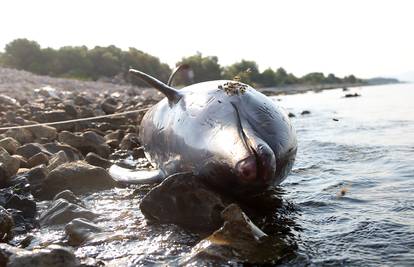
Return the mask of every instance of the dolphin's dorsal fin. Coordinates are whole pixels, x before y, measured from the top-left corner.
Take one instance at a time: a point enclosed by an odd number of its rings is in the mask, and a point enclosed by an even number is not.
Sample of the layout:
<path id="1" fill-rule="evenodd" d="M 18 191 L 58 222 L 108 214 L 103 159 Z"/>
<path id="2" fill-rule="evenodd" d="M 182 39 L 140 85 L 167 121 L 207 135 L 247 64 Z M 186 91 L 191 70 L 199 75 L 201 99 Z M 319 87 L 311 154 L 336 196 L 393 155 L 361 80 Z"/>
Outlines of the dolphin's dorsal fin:
<path id="1" fill-rule="evenodd" d="M 188 69 L 191 67 L 187 64 L 182 64 L 180 65 L 179 65 L 174 69 L 169 78 L 167 84 L 169 86 L 171 86 L 174 78 L 179 71 L 182 70 Z"/>
<path id="2" fill-rule="evenodd" d="M 153 87 L 162 93 L 166 96 L 170 104 L 174 104 L 178 102 L 181 99 L 182 95 L 180 92 L 173 88 L 167 85 L 155 78 L 151 76 L 140 71 L 134 69 L 130 69 L 129 72 L 133 74 Z"/>

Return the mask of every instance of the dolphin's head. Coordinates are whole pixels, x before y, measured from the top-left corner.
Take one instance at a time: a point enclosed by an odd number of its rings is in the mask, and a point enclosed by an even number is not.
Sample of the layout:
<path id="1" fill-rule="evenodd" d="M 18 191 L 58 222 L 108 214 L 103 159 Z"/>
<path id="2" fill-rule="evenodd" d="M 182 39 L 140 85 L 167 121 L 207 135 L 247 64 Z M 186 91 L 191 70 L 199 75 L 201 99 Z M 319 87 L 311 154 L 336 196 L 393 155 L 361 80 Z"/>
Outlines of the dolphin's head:
<path id="1" fill-rule="evenodd" d="M 269 98 L 249 86 L 241 83 L 228 81 L 219 81 L 217 82 L 209 82 L 202 85 L 207 87 L 218 84 L 219 90 L 210 92 L 209 106 L 202 115 L 209 131 L 206 149 L 210 150 L 210 155 L 214 155 L 213 162 L 207 161 L 208 166 L 203 166 L 202 170 L 208 173 L 207 181 L 226 188 L 233 187 L 235 191 L 252 191 L 281 183 L 291 169 L 296 155 L 297 147 L 296 134 L 285 111 Z M 196 89 L 193 97 L 200 97 Z M 232 91 L 225 88 L 231 84 Z"/>

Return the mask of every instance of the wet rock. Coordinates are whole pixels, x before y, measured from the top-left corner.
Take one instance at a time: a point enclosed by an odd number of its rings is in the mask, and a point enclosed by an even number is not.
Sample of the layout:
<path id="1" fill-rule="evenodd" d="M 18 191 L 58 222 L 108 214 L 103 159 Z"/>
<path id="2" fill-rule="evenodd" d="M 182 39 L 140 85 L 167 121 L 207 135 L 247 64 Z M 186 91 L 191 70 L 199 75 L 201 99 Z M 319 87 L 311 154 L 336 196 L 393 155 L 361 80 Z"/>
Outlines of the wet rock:
<path id="1" fill-rule="evenodd" d="M 47 169 L 49 172 L 53 170 L 57 167 L 65 163 L 69 162 L 69 160 L 65 152 L 64 151 L 60 151 L 57 153 L 50 159 L 49 164 L 47 167 Z"/>
<path id="2" fill-rule="evenodd" d="M 105 169 L 109 168 L 112 164 L 111 161 L 107 160 L 92 152 L 91 152 L 87 154 L 85 158 L 85 161 L 92 165 L 101 167 Z"/>
<path id="3" fill-rule="evenodd" d="M 56 128 L 50 126 L 44 125 L 41 125 L 37 126 L 29 128 L 30 131 L 36 139 L 40 139 L 44 140 L 51 141 L 55 140 L 57 136 L 57 132 Z"/>
<path id="4" fill-rule="evenodd" d="M 10 209 L 8 208 L 13 209 L 20 210 L 23 214 L 24 217 L 29 218 L 34 218 L 36 215 L 37 210 L 36 209 L 36 202 L 32 200 L 27 197 L 21 196 L 14 194 L 9 199 L 6 203 L 5 208 Z"/>
<path id="5" fill-rule="evenodd" d="M 73 246 L 77 246 L 82 244 L 83 243 L 88 240 L 97 233 L 103 232 L 102 231 L 102 229 L 98 226 L 87 220 L 83 219 L 75 219 L 68 223 L 65 227 L 65 232 L 68 238 L 68 241 L 69 245 Z"/>
<path id="6" fill-rule="evenodd" d="M 53 201 L 54 201 L 60 198 L 63 199 L 67 200 L 70 203 L 78 205 L 82 207 L 85 207 L 85 205 L 83 201 L 75 195 L 72 191 L 68 190 L 65 190 L 57 194 L 56 195 L 53 199 Z"/>
<path id="7" fill-rule="evenodd" d="M 1 188 L 5 187 L 8 181 L 8 177 L 9 178 L 7 174 L 3 165 L 3 163 L 0 163 L 0 188 Z"/>
<path id="8" fill-rule="evenodd" d="M 6 242 L 12 238 L 12 229 L 14 225 L 14 222 L 11 215 L 7 210 L 0 206 L 0 242 Z"/>
<path id="9" fill-rule="evenodd" d="M 140 145 L 138 135 L 133 133 L 127 133 L 122 140 L 120 145 L 120 149 L 127 150 L 131 150 L 135 147 L 139 147 Z"/>
<path id="10" fill-rule="evenodd" d="M 10 177 L 16 174 L 20 166 L 20 161 L 17 159 L 11 156 L 10 155 L 4 148 L 0 148 L 0 167 L 3 171 L 6 177 Z"/>
<path id="11" fill-rule="evenodd" d="M 52 170 L 43 182 L 41 194 L 44 199 L 51 199 L 58 193 L 64 190 L 70 190 L 76 194 L 80 194 L 89 193 L 95 191 L 108 189 L 114 187 L 116 184 L 107 171 L 100 167 L 93 166 L 82 161 L 78 161 L 74 162 L 66 163 Z"/>
<path id="12" fill-rule="evenodd" d="M 56 225 L 63 224 L 67 223 L 76 218 L 82 218 L 92 220 L 99 216 L 98 215 L 78 205 L 71 203 L 64 199 L 60 198 L 52 202 L 51 206 L 42 213 L 39 218 L 40 225 Z"/>
<path id="13" fill-rule="evenodd" d="M 308 115 L 312 113 L 308 110 L 305 110 L 301 112 L 301 115 Z"/>
<path id="14" fill-rule="evenodd" d="M 29 246 L 35 238 L 33 235 L 27 235 L 25 238 L 20 241 L 18 246 L 21 248 L 25 248 Z"/>
<path id="15" fill-rule="evenodd" d="M 222 216 L 225 221 L 222 227 L 196 245 L 189 254 L 183 258 L 181 264 L 186 265 L 203 265 L 207 263 L 218 265 L 232 263 L 237 265 L 237 263 L 250 264 L 274 264 L 285 258 L 288 254 L 281 245 L 273 240 L 255 225 L 250 220 L 236 204 L 231 204 L 222 212 Z"/>
<path id="16" fill-rule="evenodd" d="M 42 188 L 43 182 L 46 178 L 48 174 L 49 173 L 45 165 L 41 165 L 35 167 L 31 169 L 26 173 L 21 176 L 25 178 L 29 181 L 30 186 L 30 190 L 33 195 L 33 196 L 38 197 L 40 196 L 40 192 Z"/>
<path id="17" fill-rule="evenodd" d="M 208 230 L 217 229 L 222 223 L 221 212 L 226 206 L 221 197 L 199 181 L 193 174 L 176 174 L 171 176 L 166 179 L 159 185 L 152 189 L 143 199 L 140 205 L 141 210 L 147 219 L 163 223 L 172 223 L 193 229 L 200 230 Z"/>
<path id="18" fill-rule="evenodd" d="M 33 134 L 26 128 L 18 128 L 16 129 L 10 129 L 6 131 L 5 135 L 9 137 L 11 137 L 18 141 L 21 145 L 22 144 L 33 142 L 34 138 Z"/>
<path id="19" fill-rule="evenodd" d="M 111 151 L 109 146 L 105 142 L 105 138 L 92 131 L 87 131 L 83 133 L 78 135 L 66 131 L 62 131 L 64 132 L 59 133 L 59 138 L 58 136 L 59 141 L 70 145 L 78 149 L 85 155 L 90 152 L 94 152 L 102 157 L 107 158 Z"/>
<path id="20" fill-rule="evenodd" d="M 356 97 L 360 97 L 361 95 L 357 93 L 352 94 L 351 92 L 350 94 L 346 94 L 345 97 L 346 98 Z"/>
<path id="21" fill-rule="evenodd" d="M 28 162 L 29 167 L 34 167 L 38 165 L 45 164 L 46 166 L 49 162 L 49 156 L 42 152 L 39 152 L 28 159 L 27 164 Z"/>
<path id="22" fill-rule="evenodd" d="M 132 152 L 133 157 L 137 159 L 138 158 L 145 158 L 145 153 L 144 153 L 145 151 L 143 147 L 138 147 L 140 148 L 134 148 Z"/>
<path id="23" fill-rule="evenodd" d="M 61 246 L 55 245 L 51 245 L 45 248 L 39 249 L 35 249 L 31 251 L 23 249 L 11 247 L 10 245 L 2 244 L 0 250 L 5 251 L 4 255 L 7 255 L 5 262 L 7 262 L 7 267 L 19 267 L 23 266 L 28 267 L 48 267 L 52 266 L 57 267 L 80 267 L 81 265 L 79 261 L 70 249 Z"/>
<path id="24" fill-rule="evenodd" d="M 44 145 L 45 149 L 51 153 L 54 154 L 58 153 L 60 151 L 66 152 L 65 153 L 69 161 L 75 161 L 84 159 L 80 151 L 68 145 L 56 143 L 49 143 Z"/>
<path id="25" fill-rule="evenodd" d="M 12 155 L 16 153 L 16 151 L 20 146 L 19 142 L 17 142 L 14 138 L 8 137 L 1 140 L 0 141 L 0 147 L 4 148 L 8 153 Z"/>
<path id="26" fill-rule="evenodd" d="M 47 151 L 43 145 L 36 143 L 28 143 L 18 148 L 16 152 L 17 155 L 20 155 L 27 159 L 28 159 L 37 154 L 41 152 L 42 152 L 47 155 L 51 155 L 50 152 Z"/>

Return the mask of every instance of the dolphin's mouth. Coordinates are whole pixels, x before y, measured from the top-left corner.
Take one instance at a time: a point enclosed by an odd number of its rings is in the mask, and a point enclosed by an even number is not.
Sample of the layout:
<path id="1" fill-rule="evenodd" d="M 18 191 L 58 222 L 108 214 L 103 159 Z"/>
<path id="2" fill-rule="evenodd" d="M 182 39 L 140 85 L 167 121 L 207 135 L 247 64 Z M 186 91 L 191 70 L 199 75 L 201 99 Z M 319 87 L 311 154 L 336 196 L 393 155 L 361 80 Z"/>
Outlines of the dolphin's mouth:
<path id="1" fill-rule="evenodd" d="M 234 108 L 236 112 L 238 127 L 239 134 L 246 148 L 250 152 L 250 156 L 238 162 L 236 166 L 236 170 L 243 179 L 247 182 L 261 184 L 265 183 L 275 175 L 276 171 L 275 161 L 275 157 L 273 151 L 265 145 L 260 143 L 254 142 L 248 136 L 245 131 L 241 120 L 239 111 L 237 107 L 234 103 L 231 103 Z"/>

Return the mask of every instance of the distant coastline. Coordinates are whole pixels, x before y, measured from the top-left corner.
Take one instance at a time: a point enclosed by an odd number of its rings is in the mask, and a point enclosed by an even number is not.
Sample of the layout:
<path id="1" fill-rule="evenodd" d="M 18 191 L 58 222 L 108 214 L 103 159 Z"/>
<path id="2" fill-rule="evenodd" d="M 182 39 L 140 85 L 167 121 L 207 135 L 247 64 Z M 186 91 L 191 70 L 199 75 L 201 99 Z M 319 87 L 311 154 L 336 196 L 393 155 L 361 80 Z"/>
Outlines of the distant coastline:
<path id="1" fill-rule="evenodd" d="M 68 78 L 59 78 L 34 74 L 27 71 L 19 70 L 8 68 L 0 67 L 0 94 L 4 94 L 16 98 L 27 98 L 34 94 L 36 89 L 48 86 L 52 87 L 59 91 L 72 91 L 88 93 L 109 93 L 120 92 L 118 93 L 129 92 L 138 95 L 147 95 L 154 99 L 158 99 L 163 98 L 153 89 L 124 83 L 120 84 L 115 81 L 85 81 Z M 362 83 L 347 83 L 310 85 L 304 84 L 291 85 L 275 87 L 259 88 L 255 88 L 259 91 L 267 95 L 273 95 L 292 94 L 303 93 L 309 91 L 320 91 L 329 89 L 346 88 L 374 85 L 380 85 L 366 81 Z M 381 84 L 400 83 L 394 79 L 392 83 L 391 81 L 381 83 Z"/>
<path id="2" fill-rule="evenodd" d="M 256 89 L 266 95 L 282 95 L 304 93 L 310 91 L 318 92 L 323 90 L 336 89 L 342 88 L 345 90 L 349 88 L 365 86 L 370 86 L 388 84 L 394 84 L 405 83 L 393 78 L 374 78 L 372 79 L 364 80 L 364 82 L 356 83 L 348 83 L 326 84 L 317 84 L 313 85 L 307 84 L 299 84 L 282 86 L 276 87 L 260 88 Z"/>

